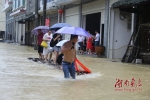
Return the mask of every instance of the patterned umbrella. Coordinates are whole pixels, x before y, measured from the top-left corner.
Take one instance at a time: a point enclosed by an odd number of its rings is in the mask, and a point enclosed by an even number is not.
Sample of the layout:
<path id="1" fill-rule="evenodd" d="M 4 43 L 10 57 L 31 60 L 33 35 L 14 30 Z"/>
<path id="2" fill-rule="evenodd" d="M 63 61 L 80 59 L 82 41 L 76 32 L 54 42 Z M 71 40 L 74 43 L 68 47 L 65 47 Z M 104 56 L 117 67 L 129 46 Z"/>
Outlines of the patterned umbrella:
<path id="1" fill-rule="evenodd" d="M 49 27 L 47 26 L 39 26 L 35 28 L 31 31 L 31 32 L 36 35 L 38 34 L 38 29 L 41 29 L 42 33 L 44 33 L 44 34 L 48 32 L 49 31 Z"/>

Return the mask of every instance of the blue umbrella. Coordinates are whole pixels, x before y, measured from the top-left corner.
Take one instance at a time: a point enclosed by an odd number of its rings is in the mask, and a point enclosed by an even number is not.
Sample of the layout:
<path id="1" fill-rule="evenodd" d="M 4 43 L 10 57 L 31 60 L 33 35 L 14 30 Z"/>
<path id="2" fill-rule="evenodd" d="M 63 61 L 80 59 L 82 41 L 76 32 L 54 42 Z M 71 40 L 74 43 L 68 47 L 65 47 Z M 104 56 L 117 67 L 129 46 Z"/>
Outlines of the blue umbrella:
<path id="1" fill-rule="evenodd" d="M 66 23 L 57 23 L 53 25 L 50 27 L 50 31 L 51 30 L 59 29 L 66 26 L 71 27 L 71 25 Z"/>
<path id="2" fill-rule="evenodd" d="M 82 28 L 78 27 L 64 27 L 62 28 L 55 32 L 55 33 L 62 34 L 69 34 L 72 35 L 70 34 L 83 36 L 91 37 L 91 35 L 86 31 Z"/>
<path id="3" fill-rule="evenodd" d="M 48 32 L 49 31 L 49 27 L 47 26 L 39 26 L 35 28 L 31 31 L 31 32 L 36 35 L 38 34 L 38 29 L 41 29 L 42 33 L 44 33 L 44 34 Z"/>

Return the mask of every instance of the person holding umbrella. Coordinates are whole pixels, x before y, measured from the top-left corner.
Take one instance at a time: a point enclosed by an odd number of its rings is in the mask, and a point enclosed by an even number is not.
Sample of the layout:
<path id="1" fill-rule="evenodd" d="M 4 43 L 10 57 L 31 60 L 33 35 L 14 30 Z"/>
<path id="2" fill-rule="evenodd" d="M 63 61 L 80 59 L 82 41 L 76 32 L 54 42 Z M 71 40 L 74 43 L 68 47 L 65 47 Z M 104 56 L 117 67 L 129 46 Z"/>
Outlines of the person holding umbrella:
<path id="1" fill-rule="evenodd" d="M 61 53 L 65 54 L 64 55 L 62 63 L 63 70 L 64 74 L 64 78 L 68 78 L 71 76 L 74 80 L 75 79 L 75 75 L 76 71 L 75 73 L 76 69 L 75 71 L 74 61 L 76 57 L 76 49 L 75 45 L 78 39 L 78 35 L 71 35 L 71 37 L 70 41 L 68 41 L 65 43 L 63 45 L 61 49 Z M 69 75 L 70 73 L 70 76 Z"/>
<path id="2" fill-rule="evenodd" d="M 42 54 L 43 52 L 43 46 L 42 48 L 41 44 L 43 40 L 43 35 L 49 31 L 49 27 L 47 26 L 37 26 L 39 27 L 35 27 L 32 31 L 31 30 L 32 34 L 37 35 L 37 40 L 38 48 L 39 58 L 42 60 L 44 58 Z"/>
<path id="3" fill-rule="evenodd" d="M 38 29 L 38 33 L 37 40 L 38 44 L 37 42 L 38 46 L 38 49 L 39 57 L 42 61 L 43 57 L 44 59 L 43 54 L 43 47 L 41 45 L 43 39 L 43 35 L 44 35 L 41 30 L 42 29 Z"/>
<path id="4" fill-rule="evenodd" d="M 75 79 L 75 74 L 76 70 L 74 65 L 74 61 L 76 57 L 76 47 L 75 45 L 78 40 L 78 36 L 82 36 L 91 37 L 91 35 L 86 31 L 85 30 L 85 29 L 78 27 L 64 27 L 60 29 L 55 32 L 56 35 L 56 33 L 61 34 L 70 34 L 71 36 L 71 37 L 70 41 L 67 41 L 66 44 L 65 42 L 61 48 L 61 53 L 65 54 L 64 55 L 62 63 L 63 70 L 64 74 L 64 78 L 69 78 L 70 76 L 71 75 L 72 78 Z M 70 73 L 70 75 L 68 74 Z"/>

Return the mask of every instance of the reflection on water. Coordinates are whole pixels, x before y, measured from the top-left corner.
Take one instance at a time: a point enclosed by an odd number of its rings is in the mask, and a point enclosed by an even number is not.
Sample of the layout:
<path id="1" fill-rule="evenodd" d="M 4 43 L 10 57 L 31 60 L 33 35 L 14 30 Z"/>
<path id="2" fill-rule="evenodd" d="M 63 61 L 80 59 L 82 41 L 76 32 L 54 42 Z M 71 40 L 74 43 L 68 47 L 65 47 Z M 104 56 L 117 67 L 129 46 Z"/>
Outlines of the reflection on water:
<path id="1" fill-rule="evenodd" d="M 77 76 L 77 80 L 69 79 L 63 79 L 63 72 L 52 66 L 31 61 L 26 58 L 31 57 L 38 57 L 37 51 L 34 51 L 32 47 L 22 46 L 17 45 L 0 43 L 0 55 L 1 53 L 0 60 L 0 100 L 150 100 L 150 69 L 149 65 L 141 65 L 129 64 L 118 62 L 113 62 L 108 59 L 94 58 L 82 56 L 78 56 L 78 59 L 83 63 L 90 69 L 92 70 L 92 74 Z M 140 91 L 129 91 L 124 89 L 133 89 L 131 86 L 131 82 L 134 77 L 136 85 L 140 78 L 142 86 L 140 87 L 135 87 L 134 89 L 143 89 Z M 124 80 L 121 88 L 115 88 L 116 79 Z M 129 80 L 130 82 L 128 87 L 124 85 L 125 80 Z M 120 85 L 119 83 L 117 87 Z"/>

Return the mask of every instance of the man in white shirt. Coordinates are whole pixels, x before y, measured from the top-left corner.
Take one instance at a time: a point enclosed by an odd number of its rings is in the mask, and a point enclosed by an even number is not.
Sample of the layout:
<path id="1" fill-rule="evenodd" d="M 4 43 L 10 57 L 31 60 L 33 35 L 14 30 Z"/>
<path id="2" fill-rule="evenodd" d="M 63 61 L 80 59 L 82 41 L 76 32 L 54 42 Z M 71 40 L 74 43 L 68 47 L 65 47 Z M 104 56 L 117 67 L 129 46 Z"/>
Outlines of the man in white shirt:
<path id="1" fill-rule="evenodd" d="M 79 50 L 79 54 L 83 54 L 84 44 L 83 46 L 84 42 L 84 38 L 85 40 L 84 36 L 78 36 L 78 43 L 80 47 Z"/>
<path id="2" fill-rule="evenodd" d="M 95 47 L 98 46 L 99 46 L 100 39 L 100 35 L 97 30 L 95 32 L 96 36 L 94 37 L 95 41 Z"/>
<path id="3" fill-rule="evenodd" d="M 50 31 L 43 36 L 43 40 L 47 42 L 48 46 L 46 49 L 44 46 L 43 50 L 43 54 L 45 59 L 44 62 L 48 62 L 47 57 L 48 59 L 48 55 L 50 52 L 50 56 L 49 60 L 51 60 L 52 56 L 52 52 L 53 50 L 52 49 L 54 48 L 50 47 L 50 42 L 52 38 L 52 32 Z"/>

